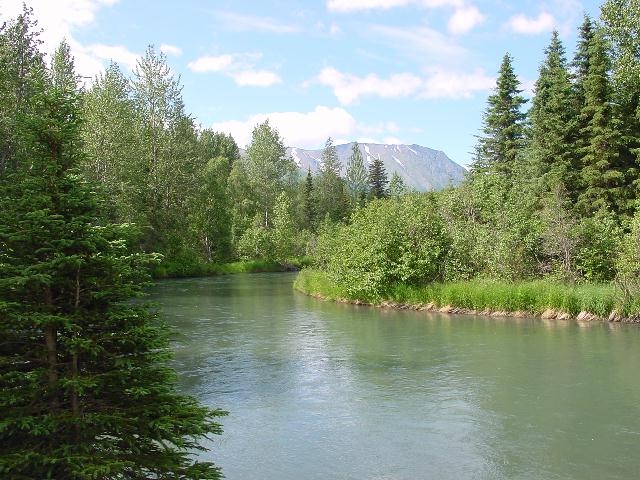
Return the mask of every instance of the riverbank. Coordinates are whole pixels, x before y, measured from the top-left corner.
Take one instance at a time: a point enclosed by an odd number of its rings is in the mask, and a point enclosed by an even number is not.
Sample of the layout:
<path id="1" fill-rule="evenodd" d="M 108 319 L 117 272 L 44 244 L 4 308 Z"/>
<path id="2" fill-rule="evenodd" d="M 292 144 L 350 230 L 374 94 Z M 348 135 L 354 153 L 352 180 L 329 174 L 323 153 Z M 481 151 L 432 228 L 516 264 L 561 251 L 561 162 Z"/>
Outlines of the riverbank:
<path id="1" fill-rule="evenodd" d="M 153 279 L 181 278 L 211 276 L 245 273 L 257 273 L 280 272 L 297 271 L 310 264 L 309 259 L 305 258 L 295 258 L 282 263 L 277 262 L 258 260 L 246 260 L 224 263 L 204 262 L 190 263 L 170 261 L 164 262 L 157 266 L 152 273 Z"/>
<path id="2" fill-rule="evenodd" d="M 536 317 L 544 319 L 575 320 L 582 322 L 601 321 L 632 323 L 640 323 L 640 307 L 637 302 L 632 306 L 624 308 L 620 304 L 614 285 L 598 285 L 594 284 L 568 285 L 542 280 L 509 283 L 486 280 L 475 280 L 447 283 L 435 283 L 425 286 L 396 285 L 378 298 L 365 299 L 353 298 L 346 294 L 345 290 L 334 284 L 325 273 L 307 268 L 300 272 L 294 283 L 294 289 L 311 296 L 333 301 L 382 307 L 432 311 L 457 314 L 474 314 L 507 317 Z"/>

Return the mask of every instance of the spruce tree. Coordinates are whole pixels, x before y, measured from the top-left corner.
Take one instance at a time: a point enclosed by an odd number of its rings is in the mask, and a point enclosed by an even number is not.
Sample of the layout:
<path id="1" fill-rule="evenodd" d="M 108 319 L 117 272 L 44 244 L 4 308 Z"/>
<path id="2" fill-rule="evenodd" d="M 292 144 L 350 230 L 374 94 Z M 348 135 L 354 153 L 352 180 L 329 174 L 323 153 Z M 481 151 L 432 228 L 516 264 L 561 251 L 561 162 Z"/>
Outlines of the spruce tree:
<path id="1" fill-rule="evenodd" d="M 614 90 L 613 98 L 619 112 L 619 117 L 621 121 L 620 129 L 624 141 L 621 151 L 621 161 L 627 166 L 626 177 L 626 183 L 636 196 L 640 190 L 640 33 L 640 0 L 606 0 L 601 8 L 601 15 L 605 37 L 609 43 L 613 59 L 612 77 Z"/>
<path id="2" fill-rule="evenodd" d="M 580 113 L 580 122 L 585 125 L 580 132 L 580 149 L 582 168 L 581 173 L 582 187 L 578 200 L 578 205 L 583 213 L 589 214 L 601 209 L 615 209 L 616 213 L 627 209 L 628 193 L 625 187 L 625 175 L 624 166 L 620 162 L 620 142 L 619 123 L 612 105 L 612 92 L 609 78 L 610 62 L 604 37 L 599 32 L 591 37 L 586 57 L 587 71 L 580 88 L 584 93 L 584 104 Z"/>
<path id="3" fill-rule="evenodd" d="M 192 451 L 202 449 L 197 440 L 221 430 L 215 420 L 222 412 L 202 407 L 193 399 L 176 393 L 174 373 L 168 366 L 169 350 L 167 331 L 148 307 L 131 299 L 141 295 L 152 255 L 130 253 L 127 241 L 130 227 L 104 223 L 99 215 L 101 208 L 95 189 L 78 175 L 76 168 L 81 159 L 79 96 L 66 83 L 54 84 L 45 69 L 38 70 L 30 110 L 22 118 L 19 132 L 30 159 L 30 169 L 12 173 L 0 184 L 0 409 L 2 417 L 0 432 L 0 477 L 16 479 L 96 479 L 149 478 L 216 479 L 221 473 L 213 464 L 194 460 Z"/>
<path id="4" fill-rule="evenodd" d="M 565 186 L 571 199 L 575 197 L 578 178 L 578 161 L 574 146 L 576 138 L 576 121 L 577 113 L 574 107 L 575 103 L 564 48 L 557 31 L 554 31 L 550 45 L 545 49 L 545 59 L 541 65 L 531 109 L 529 114 L 531 123 L 529 144 L 530 150 L 530 159 L 533 163 L 535 175 L 545 180 L 544 188 L 548 190 L 559 181 Z"/>
<path id="5" fill-rule="evenodd" d="M 353 143 L 351 155 L 348 157 L 346 172 L 346 180 L 353 203 L 362 204 L 366 198 L 368 187 L 368 174 L 364 164 L 364 159 L 360 147 L 357 142 Z"/>
<path id="6" fill-rule="evenodd" d="M 387 196 L 388 177 L 382 160 L 378 157 L 372 161 L 369 167 L 369 190 L 371 198 L 383 198 Z"/>
<path id="7" fill-rule="evenodd" d="M 504 55 L 494 92 L 488 99 L 488 105 L 483 117 L 483 135 L 479 138 L 476 158 L 474 169 L 487 169 L 500 173 L 508 175 L 512 172 L 517 155 L 523 144 L 525 115 L 522 111 L 522 107 L 527 101 L 521 94 L 520 83 L 513 69 L 511 57 L 508 53 Z"/>
<path id="8" fill-rule="evenodd" d="M 315 212 L 314 191 L 313 178 L 310 167 L 308 170 L 304 185 L 302 205 L 303 211 L 302 215 L 304 227 L 310 230 L 313 230 L 315 226 Z"/>
<path id="9" fill-rule="evenodd" d="M 579 31 L 579 37 L 575 55 L 572 63 L 576 100 L 579 109 L 583 107 L 585 98 L 584 87 L 584 83 L 589 71 L 592 44 L 594 35 L 595 27 L 590 16 L 585 15 Z M 582 125 L 578 128 L 582 128 L 585 125 Z"/>

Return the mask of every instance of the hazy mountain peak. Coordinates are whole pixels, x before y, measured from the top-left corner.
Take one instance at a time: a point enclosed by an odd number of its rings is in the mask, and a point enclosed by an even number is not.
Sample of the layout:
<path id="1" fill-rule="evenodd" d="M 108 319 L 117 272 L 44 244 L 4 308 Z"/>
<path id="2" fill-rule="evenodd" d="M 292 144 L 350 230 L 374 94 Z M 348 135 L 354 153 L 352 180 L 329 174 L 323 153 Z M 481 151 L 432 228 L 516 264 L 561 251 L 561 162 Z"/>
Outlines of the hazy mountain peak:
<path id="1" fill-rule="evenodd" d="M 414 144 L 410 145 L 392 144 L 360 143 L 359 147 L 367 167 L 376 158 L 380 158 L 383 162 L 389 177 L 397 172 L 405 181 L 407 185 L 420 191 L 440 189 L 450 184 L 456 185 L 462 180 L 466 171 L 463 167 L 454 162 L 443 152 Z M 306 171 L 310 167 L 312 172 L 316 172 L 321 166 L 322 150 L 311 150 L 294 147 L 289 147 L 287 151 L 301 170 Z M 346 164 L 351 153 L 354 141 L 346 144 L 336 145 L 338 157 L 342 165 L 342 174 L 346 169 Z"/>

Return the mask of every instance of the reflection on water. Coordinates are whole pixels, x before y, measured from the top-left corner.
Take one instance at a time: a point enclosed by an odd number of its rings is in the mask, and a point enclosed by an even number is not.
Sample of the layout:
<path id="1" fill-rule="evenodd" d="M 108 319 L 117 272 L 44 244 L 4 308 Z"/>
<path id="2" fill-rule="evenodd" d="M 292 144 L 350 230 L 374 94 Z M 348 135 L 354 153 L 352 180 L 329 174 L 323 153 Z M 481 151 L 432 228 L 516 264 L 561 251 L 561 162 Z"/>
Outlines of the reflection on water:
<path id="1" fill-rule="evenodd" d="M 201 399 L 204 403 L 231 411 L 223 420 L 225 433 L 214 440 L 206 456 L 222 466 L 228 480 L 382 479 L 627 479 L 640 477 L 640 329 L 631 325 L 617 328 L 599 324 L 584 329 L 572 322 L 546 323 L 530 319 L 504 319 L 376 309 L 322 302 L 293 292 L 291 274 L 263 274 L 166 281 L 154 288 L 154 297 L 163 307 L 165 318 L 179 331 L 174 343 L 181 389 Z"/>

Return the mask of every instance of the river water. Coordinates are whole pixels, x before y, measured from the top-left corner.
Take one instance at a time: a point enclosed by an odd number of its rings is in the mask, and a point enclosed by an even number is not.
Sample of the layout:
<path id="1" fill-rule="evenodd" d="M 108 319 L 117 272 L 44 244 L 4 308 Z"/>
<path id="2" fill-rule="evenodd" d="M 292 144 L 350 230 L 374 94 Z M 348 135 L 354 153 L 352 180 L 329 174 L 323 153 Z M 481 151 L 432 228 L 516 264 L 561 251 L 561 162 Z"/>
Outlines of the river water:
<path id="1" fill-rule="evenodd" d="M 293 274 L 259 274 L 165 281 L 153 288 L 153 299 L 161 304 L 166 321 L 179 331 L 174 343 L 181 390 L 208 404 L 231 412 L 223 421 L 225 433 L 205 444 L 213 450 L 202 455 L 220 465 L 228 480 L 403 479 L 640 479 L 640 327 L 599 324 L 586 327 L 567 322 L 547 322 L 531 319 L 504 319 L 376 309 L 323 302 L 292 291 Z"/>

